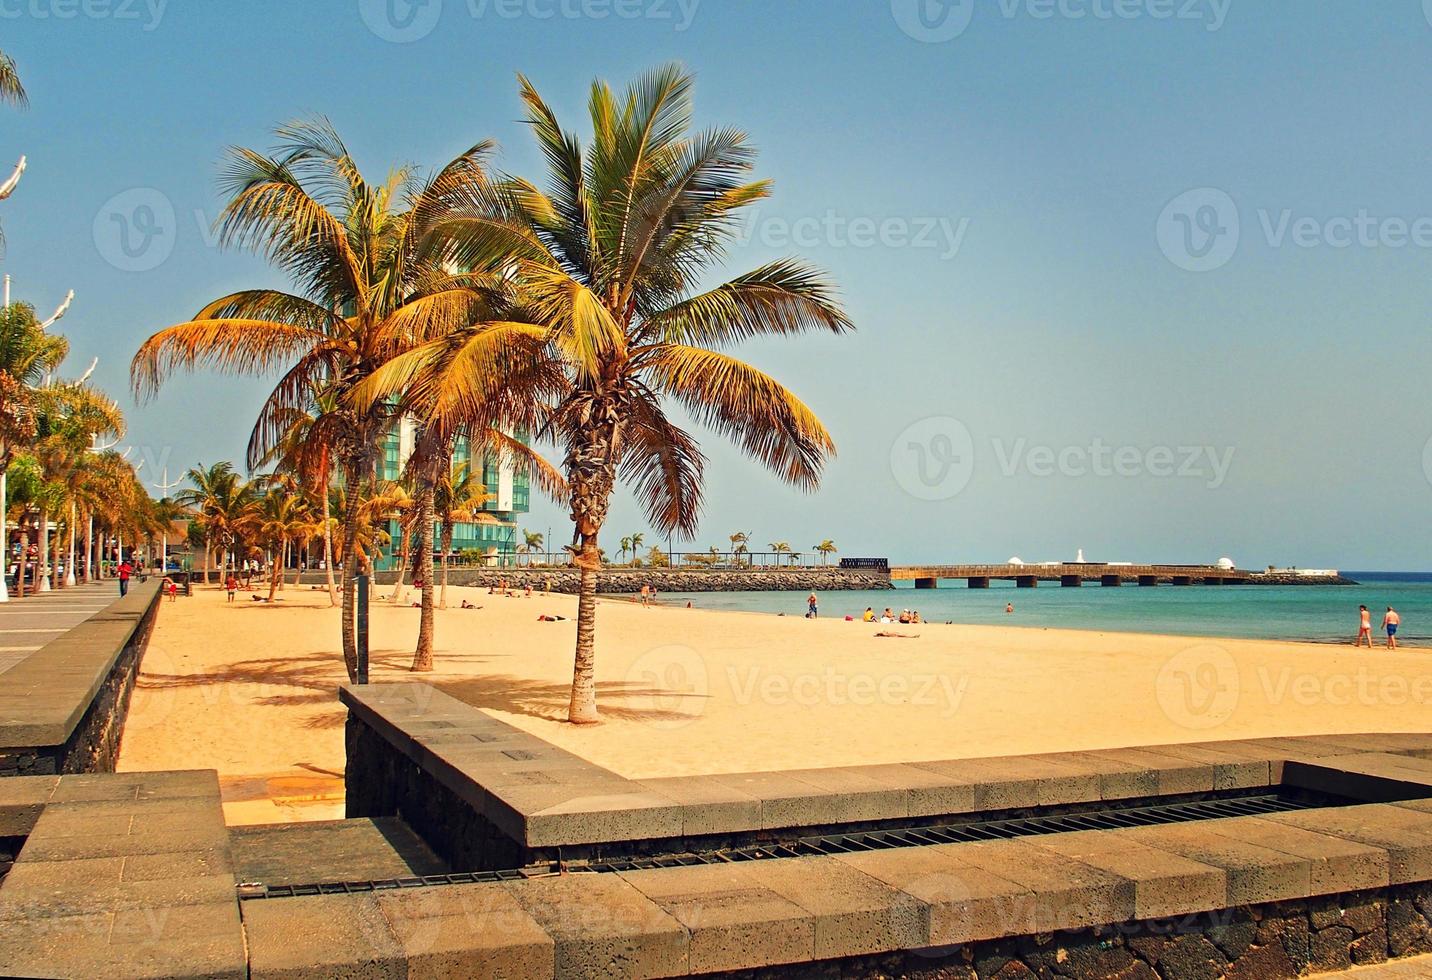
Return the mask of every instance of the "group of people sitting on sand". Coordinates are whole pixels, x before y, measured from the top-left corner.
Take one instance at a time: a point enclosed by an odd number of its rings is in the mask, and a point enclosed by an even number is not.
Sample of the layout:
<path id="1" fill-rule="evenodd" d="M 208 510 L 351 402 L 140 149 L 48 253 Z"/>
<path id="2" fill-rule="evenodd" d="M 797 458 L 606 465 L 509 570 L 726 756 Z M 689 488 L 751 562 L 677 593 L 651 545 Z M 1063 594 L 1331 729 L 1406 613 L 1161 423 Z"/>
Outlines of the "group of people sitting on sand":
<path id="1" fill-rule="evenodd" d="M 878 622 L 882 624 L 898 623 L 903 624 L 921 624 L 925 622 L 917 610 L 903 609 L 897 616 L 890 607 L 886 607 L 883 612 L 877 616 L 872 607 L 867 607 L 862 617 L 862 621 L 868 623 Z"/>

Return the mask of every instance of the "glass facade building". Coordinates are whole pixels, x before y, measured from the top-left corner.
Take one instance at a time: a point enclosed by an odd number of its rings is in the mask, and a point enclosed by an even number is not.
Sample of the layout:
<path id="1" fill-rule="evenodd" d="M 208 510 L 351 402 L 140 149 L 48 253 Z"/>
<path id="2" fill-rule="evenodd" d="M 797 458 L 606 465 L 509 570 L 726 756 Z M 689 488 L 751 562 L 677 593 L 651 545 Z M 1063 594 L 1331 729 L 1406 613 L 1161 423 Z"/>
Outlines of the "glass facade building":
<path id="1" fill-rule="evenodd" d="M 454 468 L 467 464 L 474 480 L 479 482 L 490 499 L 480 508 L 487 517 L 482 523 L 454 523 L 452 549 L 455 554 L 478 552 L 484 565 L 510 565 L 515 563 L 518 540 L 518 518 L 530 510 L 530 477 L 488 454 L 472 451 L 465 440 L 460 439 L 455 447 Z M 405 417 L 386 434 L 381 443 L 378 478 L 385 481 L 399 481 L 413 447 L 415 428 L 411 419 Z M 391 540 L 382 550 L 375 563 L 377 570 L 389 570 L 397 565 L 396 554 L 401 545 L 401 529 L 398 520 L 390 520 L 386 528 Z M 442 546 L 442 526 L 440 518 L 435 529 L 435 549 Z"/>

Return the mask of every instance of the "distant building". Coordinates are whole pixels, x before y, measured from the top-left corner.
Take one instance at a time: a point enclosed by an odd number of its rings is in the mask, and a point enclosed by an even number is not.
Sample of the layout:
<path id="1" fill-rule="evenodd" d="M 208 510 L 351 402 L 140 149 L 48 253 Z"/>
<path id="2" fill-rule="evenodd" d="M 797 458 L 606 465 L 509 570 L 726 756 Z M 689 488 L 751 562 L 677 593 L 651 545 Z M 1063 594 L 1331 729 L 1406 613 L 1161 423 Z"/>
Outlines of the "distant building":
<path id="1" fill-rule="evenodd" d="M 489 455 L 472 453 L 465 439 L 459 439 L 454 455 L 454 468 L 468 463 L 474 480 L 480 482 L 491 499 L 482 507 L 483 519 L 474 523 L 454 523 L 452 549 L 455 554 L 478 551 L 484 564 L 509 565 L 516 561 L 518 518 L 530 510 L 530 477 L 524 472 L 519 472 Z M 395 482 L 400 479 L 415 442 L 417 425 L 406 415 L 380 441 L 378 480 Z M 389 570 L 397 566 L 397 552 L 401 545 L 401 530 L 399 520 L 388 521 L 386 528 L 391 540 L 381 549 L 374 566 L 380 570 Z M 442 526 L 440 518 L 435 526 L 435 549 L 442 546 Z"/>

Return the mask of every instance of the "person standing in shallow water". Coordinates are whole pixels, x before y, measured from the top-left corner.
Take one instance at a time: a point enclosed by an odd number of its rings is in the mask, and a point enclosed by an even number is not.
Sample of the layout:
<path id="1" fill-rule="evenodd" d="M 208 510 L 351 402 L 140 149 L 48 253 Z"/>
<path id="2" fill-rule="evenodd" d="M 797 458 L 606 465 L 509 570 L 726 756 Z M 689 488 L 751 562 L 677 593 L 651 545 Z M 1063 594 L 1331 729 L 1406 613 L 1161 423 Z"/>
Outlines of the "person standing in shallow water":
<path id="1" fill-rule="evenodd" d="M 1392 650 L 1397 649 L 1396 635 L 1400 624 L 1400 616 L 1393 607 L 1388 606 L 1382 623 L 1387 635 L 1387 649 Z"/>
<path id="2" fill-rule="evenodd" d="M 1373 646 L 1371 638 L 1370 612 L 1366 605 L 1360 605 L 1359 610 L 1360 620 L 1359 631 L 1354 643 L 1355 647 L 1361 646 L 1364 638 L 1366 638 L 1366 645 L 1370 650 Z"/>
<path id="3" fill-rule="evenodd" d="M 818 618 L 818 597 L 813 591 L 809 596 L 807 601 L 808 605 L 808 618 Z"/>

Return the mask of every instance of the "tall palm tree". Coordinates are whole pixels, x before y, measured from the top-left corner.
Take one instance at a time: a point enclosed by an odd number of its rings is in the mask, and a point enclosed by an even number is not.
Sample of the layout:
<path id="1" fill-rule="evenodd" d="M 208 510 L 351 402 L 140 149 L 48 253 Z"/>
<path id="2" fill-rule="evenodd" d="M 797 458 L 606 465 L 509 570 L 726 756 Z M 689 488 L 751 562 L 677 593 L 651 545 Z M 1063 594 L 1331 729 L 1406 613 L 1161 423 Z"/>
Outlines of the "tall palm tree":
<path id="1" fill-rule="evenodd" d="M 630 536 L 630 549 L 633 557 L 633 561 L 635 561 L 637 553 L 644 541 L 644 535 L 641 533 L 635 533 Z"/>
<path id="2" fill-rule="evenodd" d="M 206 468 L 202 466 L 191 469 L 186 476 L 193 486 L 180 489 L 174 496 L 177 501 L 198 511 L 203 517 L 206 535 L 205 578 L 207 583 L 209 560 L 207 549 L 213 549 L 220 557 L 220 585 L 235 565 L 237 547 L 254 528 L 261 489 L 260 485 L 245 480 L 234 471 L 231 463 L 223 462 Z"/>
<path id="3" fill-rule="evenodd" d="M 627 536 L 620 539 L 619 546 L 620 544 L 619 552 L 624 563 L 626 553 L 632 549 L 632 540 L 630 536 Z"/>
<path id="4" fill-rule="evenodd" d="M 185 475 L 191 486 L 180 488 L 174 496 L 175 500 L 195 514 L 195 519 L 191 524 L 191 541 L 194 537 L 196 528 L 203 536 L 203 579 L 206 586 L 210 581 L 210 560 L 218 536 L 210 531 L 207 516 L 210 511 L 227 492 L 227 488 L 237 477 L 230 462 L 221 462 L 205 468 L 202 464 L 189 470 Z M 221 572 L 220 583 L 224 580 Z"/>
<path id="5" fill-rule="evenodd" d="M 828 564 L 828 559 L 831 554 L 837 553 L 838 549 L 832 539 L 826 539 L 817 545 L 813 546 L 813 550 L 821 554 L 823 565 Z"/>
<path id="6" fill-rule="evenodd" d="M 343 534 L 350 543 L 357 539 L 365 492 L 375 480 L 379 437 L 393 419 L 389 404 L 378 399 L 356 409 L 347 399 L 353 388 L 389 357 L 394 337 L 435 335 L 470 319 L 481 277 L 448 272 L 440 257 L 424 251 L 429 229 L 460 206 L 469 205 L 485 181 L 483 162 L 490 144 L 476 145 L 423 181 L 409 168 L 398 168 L 381 184 L 368 183 L 332 125 L 322 119 L 279 127 L 277 148 L 269 155 L 243 148 L 231 151 L 223 181 L 229 199 L 217 223 L 220 244 L 256 250 L 289 275 L 293 290 L 249 289 L 216 299 L 189 321 L 157 332 L 137 351 L 130 370 L 137 394 L 153 395 L 173 371 L 206 367 L 241 374 L 283 373 L 263 407 L 250 440 L 251 467 L 283 437 L 288 409 L 301 408 L 315 384 L 330 389 L 341 408 L 325 417 L 347 492 Z M 355 561 L 344 561 L 342 634 L 345 665 L 354 680 L 357 666 L 353 616 Z"/>
<path id="7" fill-rule="evenodd" d="M 782 555 L 791 553 L 791 547 L 788 542 L 778 541 L 769 544 L 770 549 L 776 556 L 776 564 L 779 569 Z"/>
<path id="8" fill-rule="evenodd" d="M 700 515 L 703 456 L 694 437 L 669 418 L 667 407 L 678 406 L 801 489 L 814 488 L 834 443 L 814 413 L 776 380 L 722 350 L 744 339 L 819 330 L 840 334 L 852 327 L 825 277 L 796 259 L 771 262 L 706 292 L 697 291 L 736 234 L 742 210 L 767 196 L 769 184 L 747 180 L 754 154 L 744 134 L 734 129 L 691 132 L 691 76 L 673 65 L 644 76 L 619 97 L 603 82 L 594 83 L 589 101 L 593 136 L 587 145 L 566 130 L 529 81 L 519 80 L 527 118 L 549 170 L 545 189 L 516 178 L 492 185 L 469 210 L 438 226 L 446 258 L 460 268 L 501 269 L 509 275 L 513 293 L 501 316 L 415 348 L 393 371 L 446 392 L 448 401 L 499 407 L 510 427 L 549 436 L 562 451 L 574 530 L 571 549 L 581 577 L 569 720 L 580 724 L 598 721 L 594 680 L 596 589 L 601 533 L 617 479 L 629 481 L 657 531 L 694 533 Z M 523 394 L 500 404 L 500 392 Z"/>

